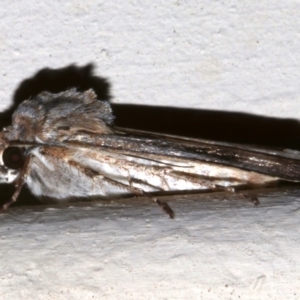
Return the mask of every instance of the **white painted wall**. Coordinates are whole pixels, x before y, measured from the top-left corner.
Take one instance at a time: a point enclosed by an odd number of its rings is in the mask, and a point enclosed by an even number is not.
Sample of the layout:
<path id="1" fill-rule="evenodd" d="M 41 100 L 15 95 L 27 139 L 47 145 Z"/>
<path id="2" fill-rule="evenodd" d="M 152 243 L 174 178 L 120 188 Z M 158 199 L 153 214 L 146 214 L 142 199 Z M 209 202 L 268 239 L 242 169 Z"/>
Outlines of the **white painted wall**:
<path id="1" fill-rule="evenodd" d="M 1 91 L 1 101 L 8 101 L 17 85 L 24 79 L 31 76 L 43 67 L 60 68 L 72 63 L 83 65 L 93 61 L 98 67 L 97 74 L 107 77 L 111 80 L 116 102 L 156 105 L 169 105 L 181 107 L 213 108 L 249 112 L 267 115 L 287 117 L 299 117 L 300 112 L 298 108 L 299 94 L 300 57 L 299 48 L 300 40 L 298 11 L 300 5 L 298 1 L 228 1 L 224 2 L 216 1 L 136 1 L 66 1 L 34 2 L 24 1 L 3 1 L 0 11 Z"/>
<path id="2" fill-rule="evenodd" d="M 1 58 L 0 109 L 6 108 L 19 83 L 44 67 L 61 68 L 73 63 L 84 65 L 93 61 L 97 66 L 96 75 L 107 77 L 112 82 L 114 102 L 240 111 L 271 116 L 300 118 L 299 104 L 300 52 L 299 1 L 225 1 L 68 1 L 13 1 L 3 0 L 0 9 L 0 52 Z M 299 210 L 298 193 L 294 191 L 288 193 L 280 192 L 264 197 L 260 209 L 246 203 L 226 202 L 175 202 L 173 206 L 178 213 L 175 221 L 168 220 L 153 204 L 134 204 L 40 210 L 18 208 L 0 217 L 0 294 L 1 299 L 232 299 L 299 299 Z"/>

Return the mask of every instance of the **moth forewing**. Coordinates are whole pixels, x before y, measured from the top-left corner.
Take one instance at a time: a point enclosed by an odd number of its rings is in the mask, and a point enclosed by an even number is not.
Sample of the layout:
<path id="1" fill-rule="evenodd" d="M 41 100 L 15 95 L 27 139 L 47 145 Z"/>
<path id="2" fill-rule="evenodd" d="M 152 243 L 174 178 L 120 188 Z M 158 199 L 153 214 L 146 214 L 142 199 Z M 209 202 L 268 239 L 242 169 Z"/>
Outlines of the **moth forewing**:
<path id="1" fill-rule="evenodd" d="M 59 201 L 77 198 L 95 199 L 145 195 L 155 200 L 173 218 L 173 212 L 167 205 L 154 198 L 155 193 L 186 191 L 212 191 L 232 189 L 239 187 L 261 186 L 281 180 L 300 182 L 300 154 L 279 151 L 177 137 L 125 129 L 115 128 L 113 124 L 113 117 L 109 103 L 97 101 L 95 93 L 91 90 L 82 93 L 70 90 L 58 94 L 43 93 L 20 104 L 13 115 L 12 125 L 3 130 L 0 137 L 3 148 L 0 161 L 0 182 L 15 182 L 16 191 L 11 200 L 3 207 L 6 208 L 16 200 L 22 186 L 26 184 L 32 193 L 41 199 L 51 199 Z"/>

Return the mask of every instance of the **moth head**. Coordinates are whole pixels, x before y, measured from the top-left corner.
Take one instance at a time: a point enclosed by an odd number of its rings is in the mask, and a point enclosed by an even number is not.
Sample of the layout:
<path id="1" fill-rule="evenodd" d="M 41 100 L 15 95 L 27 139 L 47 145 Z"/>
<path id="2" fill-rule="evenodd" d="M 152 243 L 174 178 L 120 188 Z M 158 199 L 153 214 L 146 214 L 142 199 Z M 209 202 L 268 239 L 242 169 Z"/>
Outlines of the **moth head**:
<path id="1" fill-rule="evenodd" d="M 15 181 L 24 163 L 24 151 L 25 150 L 20 147 L 15 147 L 10 146 L 6 147 L 1 147 L 0 150 L 0 183 L 10 183 Z"/>

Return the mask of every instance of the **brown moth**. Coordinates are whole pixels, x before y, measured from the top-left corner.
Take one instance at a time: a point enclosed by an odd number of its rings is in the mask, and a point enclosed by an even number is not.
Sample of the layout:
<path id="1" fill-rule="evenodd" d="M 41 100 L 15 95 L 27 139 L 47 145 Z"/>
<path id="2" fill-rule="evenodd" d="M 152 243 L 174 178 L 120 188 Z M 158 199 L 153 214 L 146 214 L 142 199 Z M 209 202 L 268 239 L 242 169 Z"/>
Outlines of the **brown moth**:
<path id="1" fill-rule="evenodd" d="M 13 115 L 11 125 L 3 129 L 0 135 L 0 183 L 14 183 L 15 191 L 10 201 L 3 206 L 3 211 L 16 201 L 22 188 L 25 184 L 35 196 L 41 199 L 60 201 L 77 198 L 91 199 L 146 195 L 152 198 L 173 218 L 174 214 L 168 205 L 154 198 L 154 194 L 166 192 L 234 190 L 241 187 L 263 186 L 280 181 L 300 182 L 300 153 L 296 151 L 275 151 L 266 149 L 165 135 L 114 127 L 112 111 L 108 102 L 98 101 L 93 89 L 82 93 L 73 89 L 56 94 L 44 92 L 35 97 L 20 104 Z"/>

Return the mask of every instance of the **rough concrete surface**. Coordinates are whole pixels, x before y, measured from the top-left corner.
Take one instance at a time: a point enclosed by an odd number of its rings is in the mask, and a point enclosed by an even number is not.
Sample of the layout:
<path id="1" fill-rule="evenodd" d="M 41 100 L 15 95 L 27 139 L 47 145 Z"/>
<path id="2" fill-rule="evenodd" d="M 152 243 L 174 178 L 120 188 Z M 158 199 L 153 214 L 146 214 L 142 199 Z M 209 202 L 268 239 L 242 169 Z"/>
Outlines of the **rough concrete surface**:
<path id="1" fill-rule="evenodd" d="M 0 216 L 0 299 L 299 299 L 300 275 L 299 191 L 283 189 L 260 195 L 261 207 L 256 207 L 244 201 L 219 201 L 221 196 L 205 198 L 187 195 L 170 202 L 177 213 L 176 220 L 169 220 L 152 202 L 139 202 L 98 204 L 58 208 L 15 208 Z M 1 57 L 0 110 L 7 108 L 20 83 L 45 68 L 63 68 L 72 64 L 80 66 L 92 63 L 96 65 L 95 75 L 108 78 L 112 85 L 113 102 L 242 112 L 278 117 L 299 119 L 300 37 L 299 1 L 181 1 L 46 1 L 10 1 L 4 0 L 0 9 L 0 53 Z"/>

